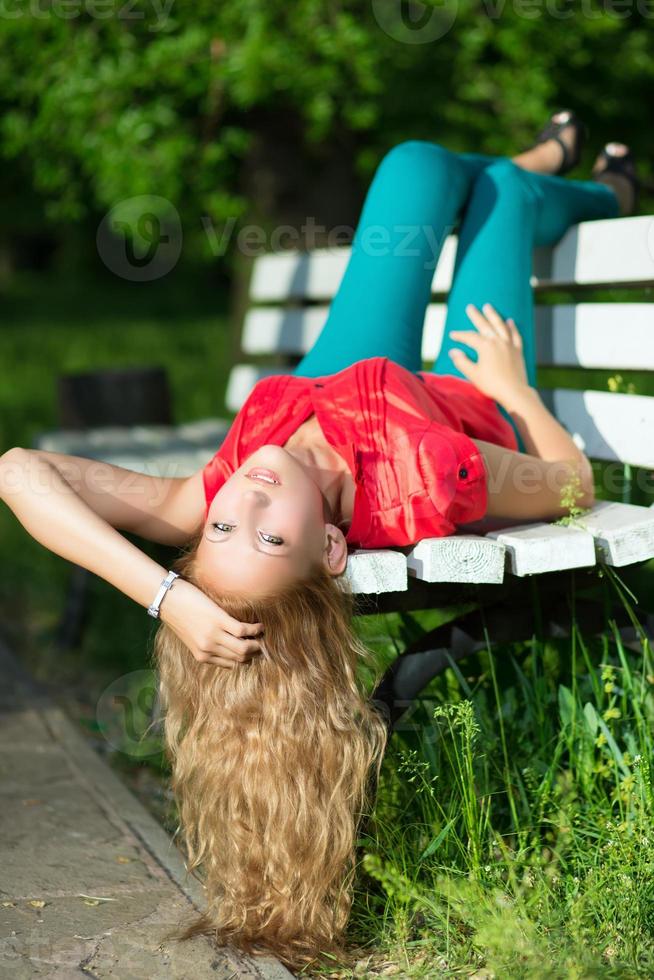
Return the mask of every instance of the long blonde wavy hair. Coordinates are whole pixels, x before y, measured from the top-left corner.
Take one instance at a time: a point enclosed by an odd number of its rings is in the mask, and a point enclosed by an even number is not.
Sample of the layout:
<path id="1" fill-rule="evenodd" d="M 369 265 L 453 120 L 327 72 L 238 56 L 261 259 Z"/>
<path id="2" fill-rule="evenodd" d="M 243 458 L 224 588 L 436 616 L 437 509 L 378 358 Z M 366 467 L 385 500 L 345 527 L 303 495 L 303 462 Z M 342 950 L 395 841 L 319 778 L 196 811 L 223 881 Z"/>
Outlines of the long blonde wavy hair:
<path id="1" fill-rule="evenodd" d="M 179 935 L 181 939 L 204 933 L 250 954 L 272 954 L 293 970 L 329 955 L 345 960 L 344 932 L 350 912 L 356 863 L 355 842 L 361 819 L 371 806 L 387 738 L 386 725 L 364 692 L 357 666 L 362 659 L 374 668 L 371 655 L 352 630 L 353 599 L 350 592 L 320 565 L 310 578 L 263 600 L 213 592 L 199 577 L 196 560 L 197 539 L 172 567 L 241 621 L 263 623 L 263 653 L 232 669 L 199 663 L 173 631 L 162 622 L 154 640 L 154 654 L 159 673 L 166 746 L 172 767 L 172 783 L 190 870 L 202 868 L 208 903 L 206 912 Z"/>

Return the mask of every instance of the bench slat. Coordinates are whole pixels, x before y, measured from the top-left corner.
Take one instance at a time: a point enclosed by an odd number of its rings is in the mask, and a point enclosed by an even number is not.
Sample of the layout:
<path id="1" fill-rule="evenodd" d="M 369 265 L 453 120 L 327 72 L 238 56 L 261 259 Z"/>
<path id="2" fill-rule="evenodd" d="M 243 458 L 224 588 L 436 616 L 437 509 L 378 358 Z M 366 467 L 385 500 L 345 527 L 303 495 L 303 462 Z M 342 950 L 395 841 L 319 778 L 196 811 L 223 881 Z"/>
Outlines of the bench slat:
<path id="1" fill-rule="evenodd" d="M 85 430 L 56 430 L 39 434 L 33 441 L 34 448 L 97 460 L 152 476 L 181 477 L 190 475 L 205 465 L 214 454 L 226 436 L 230 426 L 229 419 L 208 418 L 173 426 L 125 426 L 97 427 Z"/>
<path id="2" fill-rule="evenodd" d="M 651 216 L 633 217 L 585 222 L 572 228 L 553 250 L 539 249 L 535 251 L 533 284 L 537 289 L 565 285 L 624 285 L 654 282 L 654 241 L 653 220 Z M 329 300 L 335 295 L 346 267 L 350 252 L 349 246 L 329 249 L 316 249 L 310 253 L 292 250 L 260 256 L 255 264 L 250 292 L 252 302 L 277 302 L 289 299 Z M 445 241 L 432 282 L 432 293 L 445 293 L 450 287 L 456 251 L 456 237 L 451 235 Z"/>
<path id="3" fill-rule="evenodd" d="M 316 249 L 310 252 L 295 250 L 266 254 L 258 258 L 255 263 L 250 288 L 250 297 L 253 302 L 276 302 L 295 299 L 314 301 L 331 299 L 337 292 L 351 253 L 351 247 Z M 450 235 L 444 242 L 432 282 L 432 291 L 438 293 L 446 292 L 450 286 L 456 253 L 457 241 L 455 236 Z"/>
<path id="4" fill-rule="evenodd" d="M 238 412 L 257 382 L 262 379 L 277 374 L 290 373 L 279 367 L 267 367 L 244 364 L 234 365 L 230 372 L 225 395 L 225 405 L 231 412 Z"/>
<path id="5" fill-rule="evenodd" d="M 551 394 L 555 416 L 565 426 L 589 457 L 609 461 L 620 461 L 647 468 L 654 468 L 654 398 L 649 396 L 593 391 L 582 392 L 555 388 Z"/>
<path id="6" fill-rule="evenodd" d="M 278 353 L 292 355 L 302 355 L 310 349 L 322 330 L 328 315 L 328 307 L 322 305 L 300 309 L 286 309 L 278 307 L 264 307 L 251 309 L 245 316 L 242 335 L 242 349 L 244 353 L 254 355 Z"/>
<path id="7" fill-rule="evenodd" d="M 541 285 L 555 285 L 578 284 L 583 285 L 652 283 L 654 279 L 654 218 L 650 215 L 584 222 L 571 228 L 552 252 L 550 276 L 542 272 L 540 277 Z"/>
<path id="8" fill-rule="evenodd" d="M 592 566 L 596 563 L 594 537 L 587 531 L 575 527 L 542 523 L 520 525 L 508 529 L 489 532 L 488 536 L 497 540 L 506 547 L 507 568 L 513 575 L 522 576 L 557 571 L 580 567 Z"/>
<path id="9" fill-rule="evenodd" d="M 504 544 L 489 537 L 467 534 L 446 537 L 425 539 L 412 548 L 407 557 L 407 564 L 410 575 L 428 582 L 459 582 L 500 584 L 504 579 L 505 549 Z"/>
<path id="10" fill-rule="evenodd" d="M 406 591 L 408 587 L 407 564 L 404 554 L 390 549 L 368 550 L 358 549 L 349 554 L 345 575 L 354 594 L 376 594 L 400 591 Z"/>
<path id="11" fill-rule="evenodd" d="M 654 303 L 590 303 L 586 304 L 536 307 L 537 358 L 539 364 L 551 366 L 579 366 L 589 368 L 617 370 L 654 370 Z M 328 306 L 321 305 L 302 309 L 286 309 L 278 307 L 256 308 L 249 311 L 244 321 L 242 347 L 245 353 L 255 355 L 278 353 L 298 356 L 307 352 L 320 334 L 328 315 Z M 446 315 L 446 304 L 433 303 L 427 308 L 422 343 L 422 360 L 430 365 L 441 347 Z"/>
<path id="12" fill-rule="evenodd" d="M 654 558 L 654 513 L 651 507 L 601 501 L 597 503 L 590 514 L 579 517 L 578 524 L 594 536 L 598 559 L 610 565 L 618 567 Z"/>
<path id="13" fill-rule="evenodd" d="M 577 366 L 595 369 L 622 370 L 654 370 L 654 303 L 582 303 L 575 305 L 564 305 L 536 308 L 537 361 L 541 366 Z"/>

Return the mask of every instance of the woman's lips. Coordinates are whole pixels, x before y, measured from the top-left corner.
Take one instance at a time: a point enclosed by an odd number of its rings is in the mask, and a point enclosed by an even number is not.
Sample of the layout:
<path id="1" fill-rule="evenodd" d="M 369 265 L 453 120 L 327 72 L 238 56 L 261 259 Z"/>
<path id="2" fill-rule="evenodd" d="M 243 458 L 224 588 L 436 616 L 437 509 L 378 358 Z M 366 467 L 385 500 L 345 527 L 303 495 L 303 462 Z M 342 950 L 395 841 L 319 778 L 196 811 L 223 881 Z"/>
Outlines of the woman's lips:
<path id="1" fill-rule="evenodd" d="M 261 481 L 270 484 L 281 484 L 281 480 L 278 474 L 270 469 L 258 467 L 254 467 L 247 471 L 245 475 L 248 478 Z"/>

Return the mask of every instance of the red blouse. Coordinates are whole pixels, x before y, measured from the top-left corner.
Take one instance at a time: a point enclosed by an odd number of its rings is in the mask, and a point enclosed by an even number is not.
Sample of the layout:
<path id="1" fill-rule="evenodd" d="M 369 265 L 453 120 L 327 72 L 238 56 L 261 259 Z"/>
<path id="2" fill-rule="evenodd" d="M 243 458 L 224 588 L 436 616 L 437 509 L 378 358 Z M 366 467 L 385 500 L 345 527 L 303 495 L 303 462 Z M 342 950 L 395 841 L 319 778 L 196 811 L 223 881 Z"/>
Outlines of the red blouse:
<path id="1" fill-rule="evenodd" d="M 453 534 L 457 525 L 482 518 L 488 505 L 484 461 L 471 437 L 517 450 L 515 431 L 497 408 L 497 404 L 464 379 L 427 372 L 412 372 L 383 356 L 361 360 L 336 373 L 314 378 L 291 375 L 275 375 L 258 381 L 236 417 L 221 447 L 203 470 L 206 504 L 205 519 L 216 492 L 235 470 L 263 444 L 283 445 L 303 422 L 314 413 L 327 442 L 346 460 L 355 481 L 353 517 L 346 538 L 349 544 L 367 548 L 410 545 L 424 538 Z"/>

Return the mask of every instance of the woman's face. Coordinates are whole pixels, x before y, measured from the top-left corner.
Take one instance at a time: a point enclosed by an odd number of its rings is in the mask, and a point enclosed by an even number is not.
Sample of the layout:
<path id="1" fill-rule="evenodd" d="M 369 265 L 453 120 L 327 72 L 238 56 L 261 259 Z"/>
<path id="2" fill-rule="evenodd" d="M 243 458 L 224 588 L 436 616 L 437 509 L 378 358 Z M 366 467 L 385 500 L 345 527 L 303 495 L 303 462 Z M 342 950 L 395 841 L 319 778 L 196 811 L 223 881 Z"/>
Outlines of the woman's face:
<path id="1" fill-rule="evenodd" d="M 245 461 L 222 486 L 212 501 L 197 554 L 198 568 L 203 578 L 217 590 L 262 595 L 283 587 L 293 581 L 307 577 L 320 561 L 335 576 L 343 571 L 347 561 L 347 545 L 341 531 L 328 521 L 328 505 L 319 486 L 297 459 L 281 446 L 263 445 Z"/>

